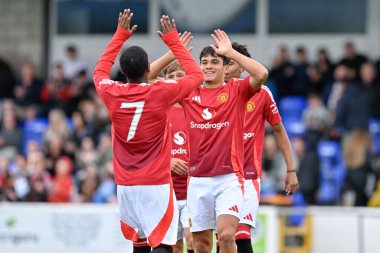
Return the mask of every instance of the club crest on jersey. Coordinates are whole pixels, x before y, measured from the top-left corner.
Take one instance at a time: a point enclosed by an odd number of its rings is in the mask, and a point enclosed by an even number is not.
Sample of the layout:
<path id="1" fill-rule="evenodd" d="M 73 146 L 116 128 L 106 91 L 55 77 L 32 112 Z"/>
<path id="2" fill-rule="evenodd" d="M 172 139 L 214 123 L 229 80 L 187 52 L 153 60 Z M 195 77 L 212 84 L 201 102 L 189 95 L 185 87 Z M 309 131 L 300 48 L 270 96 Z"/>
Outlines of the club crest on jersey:
<path id="1" fill-rule="evenodd" d="M 222 93 L 218 95 L 217 100 L 222 103 L 226 102 L 228 99 L 228 94 L 226 93 Z"/>
<path id="2" fill-rule="evenodd" d="M 251 112 L 254 111 L 254 110 L 256 106 L 254 102 L 250 101 L 247 103 L 247 109 L 246 107 L 247 112 Z"/>
<path id="3" fill-rule="evenodd" d="M 206 120 L 209 120 L 213 118 L 215 114 L 215 111 L 213 109 L 207 108 L 205 109 L 204 109 L 202 114 L 202 118 Z"/>
<path id="4" fill-rule="evenodd" d="M 178 132 L 174 134 L 174 139 L 173 137 L 175 144 L 180 145 L 184 145 L 186 142 L 186 134 L 183 132 Z"/>

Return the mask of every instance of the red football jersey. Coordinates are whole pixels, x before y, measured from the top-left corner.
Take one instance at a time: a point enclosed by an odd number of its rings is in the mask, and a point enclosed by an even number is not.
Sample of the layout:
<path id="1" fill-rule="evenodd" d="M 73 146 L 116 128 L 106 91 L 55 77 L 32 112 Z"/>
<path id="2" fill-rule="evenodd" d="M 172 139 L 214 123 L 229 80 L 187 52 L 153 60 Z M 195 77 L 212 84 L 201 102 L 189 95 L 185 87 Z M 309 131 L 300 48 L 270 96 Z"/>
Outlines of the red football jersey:
<path id="1" fill-rule="evenodd" d="M 190 161 L 189 160 L 188 135 L 187 133 L 184 110 L 182 107 L 172 107 L 169 112 L 168 115 L 169 122 L 171 126 L 171 133 L 172 147 L 171 152 L 173 157 L 181 159 L 186 162 Z M 188 174 L 184 175 L 179 175 L 176 173 L 172 172 L 173 187 L 176 195 L 177 200 L 185 200 L 187 197 L 187 184 Z"/>
<path id="2" fill-rule="evenodd" d="M 185 110 L 188 132 L 191 137 L 190 141 L 190 153 L 189 172 L 190 176 L 205 177 L 227 174 L 236 172 L 241 177 L 244 163 L 243 142 L 243 138 L 244 116 L 246 104 L 255 92 L 249 83 L 249 76 L 244 79 L 232 79 L 227 83 L 216 88 L 208 88 L 201 86 L 182 102 Z"/>
<path id="3" fill-rule="evenodd" d="M 244 133 L 244 161 L 244 175 L 245 179 L 254 179 L 261 178 L 262 170 L 262 156 L 264 143 L 265 129 L 265 121 L 268 121 L 272 126 L 281 122 L 281 117 L 274 99 L 271 92 L 268 87 L 263 85 L 260 91 L 255 94 L 249 101 L 246 106 L 245 126 Z"/>
<path id="4" fill-rule="evenodd" d="M 113 63 L 124 42 L 131 34 L 119 27 L 97 64 L 94 71 L 94 81 L 97 92 L 108 110 L 110 119 L 112 123 L 112 136 L 114 171 L 116 184 L 123 185 L 152 185 L 170 183 L 171 179 L 170 172 L 171 146 L 170 131 L 167 117 L 167 113 L 174 103 L 190 94 L 203 81 L 203 75 L 197 63 L 179 40 L 177 31 L 173 31 L 164 35 L 162 38 L 180 62 L 186 73 L 185 77 L 177 81 L 158 81 L 153 84 L 139 83 L 123 83 L 110 80 L 109 73 Z"/>

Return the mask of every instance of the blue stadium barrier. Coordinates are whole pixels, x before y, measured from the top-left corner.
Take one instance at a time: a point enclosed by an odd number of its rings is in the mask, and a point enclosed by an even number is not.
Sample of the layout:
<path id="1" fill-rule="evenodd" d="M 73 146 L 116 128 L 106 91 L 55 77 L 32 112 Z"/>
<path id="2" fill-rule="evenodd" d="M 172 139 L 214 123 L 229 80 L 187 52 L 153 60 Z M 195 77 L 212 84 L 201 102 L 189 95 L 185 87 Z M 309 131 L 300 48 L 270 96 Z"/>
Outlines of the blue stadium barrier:
<path id="1" fill-rule="evenodd" d="M 302 114 L 304 110 L 307 106 L 307 101 L 305 97 L 303 96 L 286 96 L 281 99 L 279 103 L 279 110 L 284 120 L 302 120 Z"/>
<path id="2" fill-rule="evenodd" d="M 322 204 L 337 204 L 340 199 L 340 195 L 345 176 L 345 168 L 343 162 L 341 153 L 339 143 L 334 141 L 321 141 L 318 145 L 318 152 L 320 160 L 320 184 L 318 193 L 317 198 L 317 203 Z"/>
<path id="3" fill-rule="evenodd" d="M 374 154 L 380 154 L 380 119 L 370 119 L 369 122 L 369 130 L 372 138 L 372 142 L 373 146 L 372 151 Z"/>

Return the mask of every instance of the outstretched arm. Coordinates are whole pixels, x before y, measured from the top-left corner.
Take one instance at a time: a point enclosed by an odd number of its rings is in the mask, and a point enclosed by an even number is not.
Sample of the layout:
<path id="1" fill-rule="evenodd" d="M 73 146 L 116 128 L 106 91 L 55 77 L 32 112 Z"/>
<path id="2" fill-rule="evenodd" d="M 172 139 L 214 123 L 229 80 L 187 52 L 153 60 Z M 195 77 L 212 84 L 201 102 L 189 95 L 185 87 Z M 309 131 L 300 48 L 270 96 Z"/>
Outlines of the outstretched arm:
<path id="1" fill-rule="evenodd" d="M 175 57 L 173 53 L 169 49 L 169 51 L 159 58 L 150 64 L 150 70 L 148 78 L 149 82 L 149 83 L 153 82 L 158 79 L 161 72 L 161 71 L 173 61 L 175 60 Z M 186 47 L 187 47 L 193 38 L 193 37 L 190 32 L 185 31 L 180 37 L 179 39 L 182 44 Z M 188 48 L 189 52 L 193 48 Z"/>
<path id="2" fill-rule="evenodd" d="M 106 48 L 96 65 L 94 70 L 93 77 L 94 83 L 98 91 L 98 87 L 100 87 L 101 81 L 105 79 L 110 80 L 110 72 L 111 68 L 114 63 L 115 59 L 117 56 L 124 43 L 133 33 L 137 29 L 137 25 L 134 25 L 131 29 L 130 24 L 131 18 L 133 17 L 133 13 L 131 13 L 130 9 L 125 9 L 123 13 L 119 13 L 118 26 L 116 31 L 113 37 L 109 43 Z"/>
<path id="3" fill-rule="evenodd" d="M 186 48 L 179 40 L 179 36 L 176 28 L 174 19 L 170 21 L 169 16 L 163 16 L 161 19 L 162 32 L 158 32 L 161 38 L 169 48 L 184 70 L 187 75 L 181 79 L 183 83 L 187 83 L 186 85 L 190 90 L 186 89 L 187 91 L 196 89 L 203 80 L 203 75 L 201 70 L 199 66 L 188 50 Z"/>
<path id="4" fill-rule="evenodd" d="M 275 138 L 278 145 L 283 155 L 286 165 L 287 169 L 285 183 L 285 190 L 287 194 L 292 194 L 296 192 L 298 187 L 298 181 L 296 173 L 295 165 L 294 164 L 292 150 L 289 138 L 284 127 L 282 123 L 280 121 L 280 123 L 273 126 Z"/>
<path id="5" fill-rule="evenodd" d="M 237 63 L 243 68 L 250 74 L 250 81 L 249 79 L 250 84 L 255 91 L 259 90 L 262 84 L 264 83 L 268 76 L 268 71 L 263 65 L 256 61 L 246 56 L 241 54 L 232 48 L 232 44 L 229 38 L 225 32 L 219 29 L 214 31 L 215 34 L 211 35 L 215 42 L 218 47 L 215 47 L 215 45 L 210 45 L 214 50 L 218 54 L 223 55 L 231 59 Z"/>

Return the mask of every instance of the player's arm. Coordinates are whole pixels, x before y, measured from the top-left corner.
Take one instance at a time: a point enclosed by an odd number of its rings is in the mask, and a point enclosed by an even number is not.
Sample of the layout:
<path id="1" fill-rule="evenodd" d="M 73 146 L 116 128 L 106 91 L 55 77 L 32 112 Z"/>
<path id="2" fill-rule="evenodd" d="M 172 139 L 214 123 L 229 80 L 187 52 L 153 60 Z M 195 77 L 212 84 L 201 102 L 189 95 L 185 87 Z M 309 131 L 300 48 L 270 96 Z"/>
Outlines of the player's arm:
<path id="1" fill-rule="evenodd" d="M 170 49 L 169 51 L 159 58 L 150 64 L 150 71 L 148 77 L 149 83 L 153 82 L 158 79 L 160 74 L 163 69 L 176 59 L 174 55 Z M 179 39 L 184 46 L 187 47 L 191 41 L 193 37 L 190 32 L 185 31 L 180 37 Z M 192 48 L 188 48 L 189 52 Z"/>
<path id="2" fill-rule="evenodd" d="M 286 131 L 282 123 L 283 122 L 281 122 L 277 124 L 272 126 L 273 128 L 276 141 L 283 155 L 286 165 L 287 169 L 285 183 L 285 190 L 288 194 L 292 194 L 295 193 L 298 187 L 298 181 L 295 168 L 291 144 Z"/>
<path id="3" fill-rule="evenodd" d="M 186 74 L 186 76 L 180 79 L 180 83 L 185 85 L 184 93 L 179 96 L 187 96 L 191 91 L 196 89 L 200 84 L 203 80 L 203 75 L 201 70 L 199 66 L 195 60 L 185 46 L 180 42 L 178 32 L 177 32 L 174 19 L 171 22 L 168 16 L 163 16 L 161 19 L 162 32 L 158 32 L 160 36 L 164 42 L 169 48 L 184 70 Z"/>
<path id="4" fill-rule="evenodd" d="M 117 56 L 124 43 L 133 33 L 137 29 L 137 25 L 134 25 L 131 29 L 130 22 L 133 15 L 129 9 L 125 9 L 123 13 L 119 13 L 118 26 L 116 31 L 113 37 L 109 43 L 106 48 L 96 65 L 93 73 L 93 77 L 94 83 L 98 91 L 99 84 L 102 80 L 106 79 L 110 80 L 110 72 L 111 68 L 114 63 L 115 59 Z"/>
<path id="5" fill-rule="evenodd" d="M 223 55 L 231 59 L 237 63 L 249 73 L 250 77 L 249 82 L 253 89 L 256 91 L 260 89 L 262 84 L 264 83 L 268 76 L 268 71 L 263 65 L 256 61 L 246 56 L 241 54 L 232 48 L 232 44 L 229 38 L 225 32 L 219 29 L 214 31 L 215 34 L 211 35 L 215 42 L 218 47 L 213 46 L 215 45 L 210 45 L 214 50 L 218 54 Z"/>

